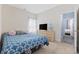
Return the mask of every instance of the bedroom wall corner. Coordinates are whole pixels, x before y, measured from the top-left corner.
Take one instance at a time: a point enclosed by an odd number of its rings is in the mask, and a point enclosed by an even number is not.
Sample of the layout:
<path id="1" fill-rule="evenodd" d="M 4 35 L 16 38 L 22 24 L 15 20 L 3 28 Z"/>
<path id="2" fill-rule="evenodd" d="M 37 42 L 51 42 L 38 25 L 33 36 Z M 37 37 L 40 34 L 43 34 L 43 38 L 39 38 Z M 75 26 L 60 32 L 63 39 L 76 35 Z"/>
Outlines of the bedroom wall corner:
<path id="1" fill-rule="evenodd" d="M 28 25 L 29 19 L 28 21 L 29 17 L 34 17 L 35 15 L 23 9 L 17 8 L 10 5 L 3 5 L 2 8 L 2 19 L 3 17 L 2 24 L 2 33 L 6 32 L 19 30 L 20 31 L 28 32 Z"/>
<path id="2" fill-rule="evenodd" d="M 43 12 L 39 14 L 38 15 L 38 25 L 39 27 L 39 23 L 45 23 L 49 21 L 51 21 L 53 24 L 53 29 L 55 32 L 55 39 L 56 41 L 60 41 L 61 43 L 61 26 L 62 28 L 61 22 L 62 21 L 60 16 L 61 15 L 66 12 L 73 11 L 75 11 L 79 6 L 79 5 L 70 4 L 72 5 L 67 4 L 69 5 L 65 4 L 64 5 L 60 5 L 53 8 L 49 10 Z M 61 21 L 60 21 L 60 20 L 61 20 Z"/>

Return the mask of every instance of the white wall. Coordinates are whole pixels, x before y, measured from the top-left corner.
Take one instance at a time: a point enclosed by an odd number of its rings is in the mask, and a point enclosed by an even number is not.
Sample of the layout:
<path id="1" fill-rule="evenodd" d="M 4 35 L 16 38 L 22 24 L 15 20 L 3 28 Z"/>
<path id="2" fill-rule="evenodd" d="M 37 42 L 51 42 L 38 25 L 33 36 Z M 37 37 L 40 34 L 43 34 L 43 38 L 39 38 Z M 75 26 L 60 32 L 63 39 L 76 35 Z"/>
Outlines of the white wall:
<path id="1" fill-rule="evenodd" d="M 8 5 L 2 5 L 2 32 L 8 32 L 14 30 L 20 30 L 28 32 L 27 31 L 28 27 L 28 23 L 29 19 L 28 21 L 29 17 L 35 17 L 35 15 L 27 11 L 16 8 Z"/>
<path id="2" fill-rule="evenodd" d="M 79 6 L 79 5 L 70 5 L 66 4 L 68 5 L 60 5 L 56 7 L 46 11 L 42 13 L 38 14 L 37 21 L 37 25 L 39 28 L 39 24 L 42 23 L 48 23 L 52 22 L 53 26 L 52 25 L 53 29 L 51 30 L 55 31 L 55 38 L 57 41 L 61 41 L 60 37 L 61 35 L 61 30 L 62 22 L 61 15 L 66 12 L 72 11 L 76 11 Z"/>

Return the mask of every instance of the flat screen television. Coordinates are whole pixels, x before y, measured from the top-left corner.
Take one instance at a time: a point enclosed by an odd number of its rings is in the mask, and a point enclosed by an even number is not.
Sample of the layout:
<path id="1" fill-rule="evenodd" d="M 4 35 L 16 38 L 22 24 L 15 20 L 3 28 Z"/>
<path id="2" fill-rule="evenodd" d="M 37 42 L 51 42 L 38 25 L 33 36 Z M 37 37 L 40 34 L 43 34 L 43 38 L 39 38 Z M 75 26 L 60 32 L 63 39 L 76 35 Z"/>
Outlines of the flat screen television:
<path id="1" fill-rule="evenodd" d="M 39 30 L 47 30 L 47 24 L 40 24 L 39 26 Z"/>

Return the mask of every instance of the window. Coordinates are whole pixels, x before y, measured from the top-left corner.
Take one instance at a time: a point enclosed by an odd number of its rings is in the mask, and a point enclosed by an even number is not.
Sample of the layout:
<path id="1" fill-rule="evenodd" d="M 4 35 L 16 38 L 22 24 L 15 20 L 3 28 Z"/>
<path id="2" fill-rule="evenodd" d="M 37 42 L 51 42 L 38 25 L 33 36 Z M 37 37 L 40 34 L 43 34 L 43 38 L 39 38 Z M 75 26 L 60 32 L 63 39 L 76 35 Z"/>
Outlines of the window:
<path id="1" fill-rule="evenodd" d="M 28 31 L 28 32 L 32 33 L 36 33 L 36 19 L 34 19 L 30 18 L 29 20 Z"/>

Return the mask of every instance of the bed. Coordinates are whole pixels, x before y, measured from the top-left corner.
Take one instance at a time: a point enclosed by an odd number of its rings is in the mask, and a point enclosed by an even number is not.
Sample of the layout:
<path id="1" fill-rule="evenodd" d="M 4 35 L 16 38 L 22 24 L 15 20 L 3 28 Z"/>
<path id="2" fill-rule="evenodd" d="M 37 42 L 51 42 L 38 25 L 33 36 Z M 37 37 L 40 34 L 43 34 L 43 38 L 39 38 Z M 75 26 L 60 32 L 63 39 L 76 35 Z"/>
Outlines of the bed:
<path id="1" fill-rule="evenodd" d="M 18 35 L 11 36 L 4 34 L 2 37 L 2 41 L 3 43 L 1 51 L 1 54 L 20 54 L 24 53 L 27 54 L 31 54 L 32 52 L 33 47 L 34 48 L 38 48 L 40 46 L 47 45 L 48 47 L 49 41 L 48 43 L 48 38 L 44 36 L 37 35 L 29 33 L 28 34 Z"/>

